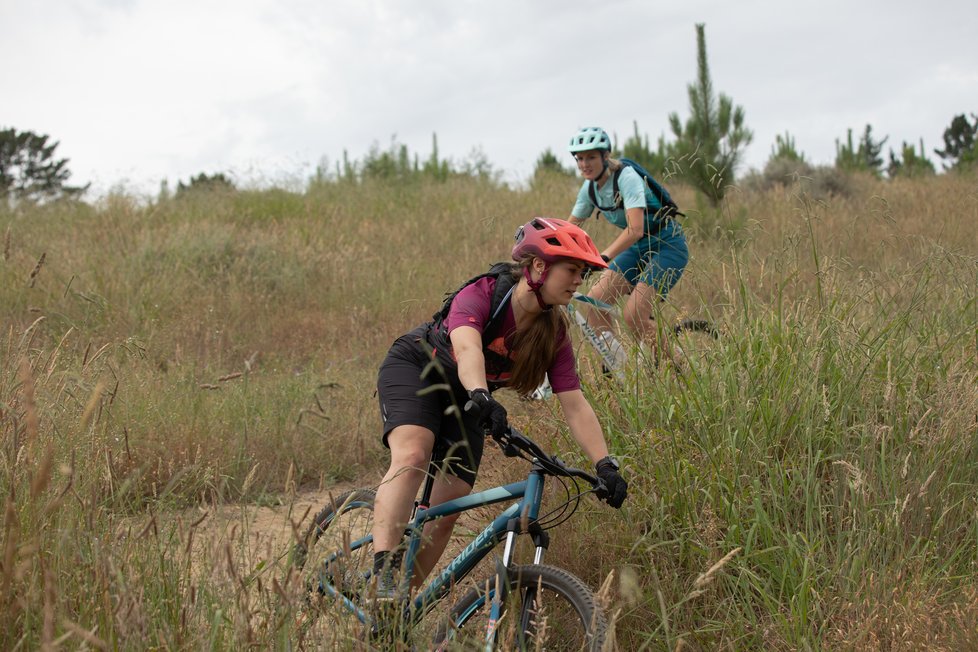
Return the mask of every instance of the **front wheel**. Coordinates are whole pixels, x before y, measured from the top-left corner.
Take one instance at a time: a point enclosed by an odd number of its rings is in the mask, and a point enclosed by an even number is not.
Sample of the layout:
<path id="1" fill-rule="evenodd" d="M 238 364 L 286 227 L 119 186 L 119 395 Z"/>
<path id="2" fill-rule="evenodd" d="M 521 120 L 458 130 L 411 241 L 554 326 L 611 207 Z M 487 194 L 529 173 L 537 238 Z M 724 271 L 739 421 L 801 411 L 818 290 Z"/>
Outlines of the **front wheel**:
<path id="1" fill-rule="evenodd" d="M 495 624 L 496 632 L 495 648 L 504 650 L 521 649 L 570 651 L 574 650 L 601 651 L 609 631 L 606 618 L 592 591 L 576 576 L 560 568 L 536 564 L 514 567 L 508 570 L 509 585 L 503 596 L 502 615 Z M 491 607 L 498 593 L 495 574 L 471 589 L 453 606 L 446 622 L 438 628 L 434 641 L 436 650 L 465 650 L 484 645 L 490 626 Z"/>
<path id="2" fill-rule="evenodd" d="M 672 361 L 675 369 L 680 376 L 699 373 L 703 369 L 708 369 L 718 352 L 717 341 L 720 337 L 721 333 L 717 326 L 705 320 L 686 319 L 673 326 L 675 337 L 670 343 Z"/>

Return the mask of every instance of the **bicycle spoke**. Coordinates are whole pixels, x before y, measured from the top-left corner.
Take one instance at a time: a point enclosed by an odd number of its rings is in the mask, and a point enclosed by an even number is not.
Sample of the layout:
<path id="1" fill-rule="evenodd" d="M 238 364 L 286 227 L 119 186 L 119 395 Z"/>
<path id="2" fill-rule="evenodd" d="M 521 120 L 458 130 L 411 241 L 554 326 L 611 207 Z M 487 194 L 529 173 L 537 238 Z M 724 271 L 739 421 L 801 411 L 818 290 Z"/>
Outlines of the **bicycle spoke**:
<path id="1" fill-rule="evenodd" d="M 362 594 L 368 586 L 373 559 L 372 545 L 362 543 L 371 534 L 373 523 L 373 504 L 374 496 L 372 491 L 358 490 L 341 495 L 317 515 L 296 550 L 295 566 L 301 573 L 310 604 L 320 606 L 327 593 L 321 589 L 324 581 L 334 587 L 344 596 L 355 602 L 361 601 Z"/>
<path id="2" fill-rule="evenodd" d="M 593 595 L 576 577 L 561 569 L 540 565 L 517 567 L 511 574 L 512 589 L 508 591 L 503 603 L 502 617 L 495 624 L 490 621 L 491 604 L 496 597 L 496 583 L 494 578 L 466 594 L 453 608 L 450 623 L 441 628 L 436 638 L 437 649 L 472 649 L 483 644 L 490 626 L 495 626 L 496 649 L 573 650 L 599 650 L 606 635 L 607 626 L 603 614 L 595 603 Z"/>

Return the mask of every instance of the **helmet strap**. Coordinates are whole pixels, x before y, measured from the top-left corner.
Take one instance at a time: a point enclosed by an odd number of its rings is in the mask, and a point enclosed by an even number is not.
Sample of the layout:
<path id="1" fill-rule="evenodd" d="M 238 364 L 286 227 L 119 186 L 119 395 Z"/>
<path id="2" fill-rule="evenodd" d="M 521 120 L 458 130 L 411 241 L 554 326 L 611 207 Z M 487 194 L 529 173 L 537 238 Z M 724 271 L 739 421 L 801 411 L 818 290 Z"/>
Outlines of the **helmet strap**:
<path id="1" fill-rule="evenodd" d="M 550 268 L 550 263 L 545 261 L 545 267 L 538 281 L 533 281 L 530 271 L 530 265 L 524 267 L 523 273 L 529 287 L 533 293 L 541 309 L 545 311 L 552 309 L 552 305 L 546 303 L 543 299 L 540 290 L 544 283 Z"/>

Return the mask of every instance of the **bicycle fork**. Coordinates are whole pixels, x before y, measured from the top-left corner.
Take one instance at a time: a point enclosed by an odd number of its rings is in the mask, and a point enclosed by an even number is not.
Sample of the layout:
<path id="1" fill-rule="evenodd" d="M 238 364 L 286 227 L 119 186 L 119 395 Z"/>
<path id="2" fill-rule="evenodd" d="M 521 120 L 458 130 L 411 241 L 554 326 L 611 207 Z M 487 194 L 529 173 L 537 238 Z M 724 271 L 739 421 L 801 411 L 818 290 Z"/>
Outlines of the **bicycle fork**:
<path id="1" fill-rule="evenodd" d="M 522 524 L 526 522 L 525 531 L 532 539 L 535 548 L 533 564 L 542 564 L 545 551 L 549 548 L 550 536 L 535 520 L 527 524 L 526 512 L 520 517 L 510 519 L 507 524 L 505 542 L 502 559 L 497 562 L 495 587 L 486 634 L 486 650 L 493 650 L 497 631 L 497 625 L 502 614 L 504 604 L 510 591 L 510 572 L 517 535 L 524 532 Z M 532 619 L 537 610 L 536 605 L 536 586 L 519 586 L 515 588 L 523 593 L 519 617 L 520 623 L 520 633 L 524 637 L 532 632 L 533 623 Z"/>

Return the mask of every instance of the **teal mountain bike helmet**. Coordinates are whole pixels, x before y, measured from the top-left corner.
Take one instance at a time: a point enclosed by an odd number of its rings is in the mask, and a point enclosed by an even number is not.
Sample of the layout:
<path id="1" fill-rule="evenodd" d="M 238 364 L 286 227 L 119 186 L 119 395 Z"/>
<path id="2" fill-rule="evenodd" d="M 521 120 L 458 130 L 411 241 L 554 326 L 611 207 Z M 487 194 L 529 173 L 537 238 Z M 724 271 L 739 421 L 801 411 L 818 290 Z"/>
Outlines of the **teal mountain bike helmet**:
<path id="1" fill-rule="evenodd" d="M 580 129 L 571 139 L 568 148 L 569 152 L 574 153 L 592 150 L 600 150 L 611 151 L 611 142 L 609 136 L 603 129 L 596 127 L 586 127 Z"/>

